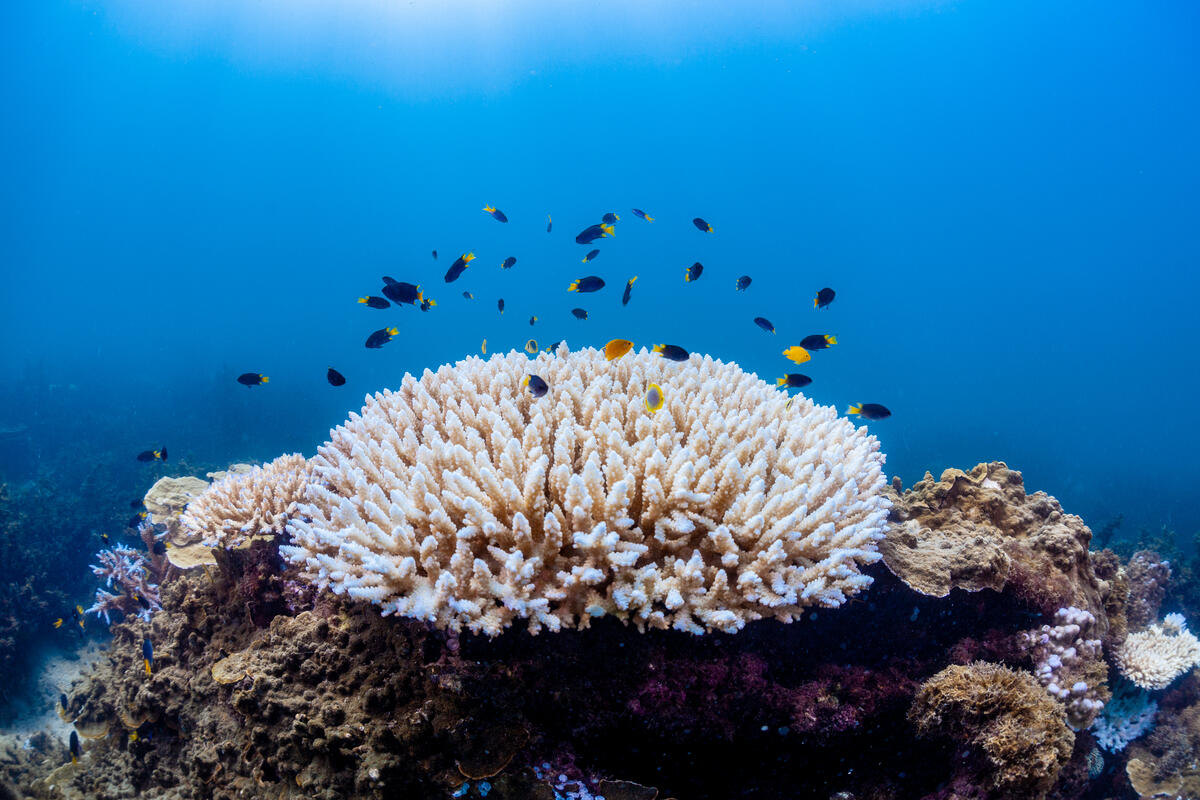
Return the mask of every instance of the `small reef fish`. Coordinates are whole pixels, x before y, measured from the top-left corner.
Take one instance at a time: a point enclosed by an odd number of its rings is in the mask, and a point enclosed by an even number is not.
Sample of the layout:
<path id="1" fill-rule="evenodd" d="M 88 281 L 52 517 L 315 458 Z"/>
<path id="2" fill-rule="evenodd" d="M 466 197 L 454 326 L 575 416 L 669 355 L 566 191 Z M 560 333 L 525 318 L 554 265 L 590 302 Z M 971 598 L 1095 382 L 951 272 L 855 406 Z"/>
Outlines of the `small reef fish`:
<path id="1" fill-rule="evenodd" d="M 633 346 L 633 342 L 629 340 L 619 339 L 612 339 L 604 346 L 604 354 L 607 360 L 611 361 L 620 358 L 629 352 Z"/>
<path id="2" fill-rule="evenodd" d="M 78 734 L 75 730 L 72 730 L 69 738 L 69 750 L 72 764 L 77 764 L 82 755 L 81 745 Z"/>
<path id="3" fill-rule="evenodd" d="M 602 223 L 610 225 L 614 225 L 616 221 L 619 221 L 619 217 L 615 212 L 610 212 L 603 215 L 602 219 Z"/>
<path id="4" fill-rule="evenodd" d="M 61 719 L 70 722 L 69 715 L 69 706 L 67 697 L 64 693 L 60 693 L 57 711 Z"/>
<path id="5" fill-rule="evenodd" d="M 589 293 L 597 291 L 601 289 L 605 286 L 605 282 L 599 276 L 586 276 L 572 282 L 568 287 L 568 291 L 576 291 L 582 293 Z"/>
<path id="6" fill-rule="evenodd" d="M 135 457 L 139 462 L 167 461 L 167 450 L 165 446 L 157 450 L 148 450 L 140 453 Z"/>
<path id="7" fill-rule="evenodd" d="M 398 329 L 394 327 L 390 327 L 377 330 L 370 334 L 365 344 L 366 347 L 372 349 L 379 349 L 385 344 L 391 341 L 393 337 L 398 334 Z"/>
<path id="8" fill-rule="evenodd" d="M 487 353 L 487 338 L 483 338 L 481 345 L 481 354 L 486 355 Z"/>
<path id="9" fill-rule="evenodd" d="M 469 291 L 463 291 L 462 294 L 463 297 L 468 300 L 473 300 L 474 298 L 473 294 Z"/>
<path id="10" fill-rule="evenodd" d="M 589 244 L 597 239 L 609 236 L 615 236 L 615 226 L 601 223 L 592 225 L 586 228 L 575 237 L 578 244 Z"/>
<path id="11" fill-rule="evenodd" d="M 425 297 L 427 298 L 422 299 L 420 306 L 420 311 L 426 312 L 437 305 L 437 302 L 431 298 Z"/>
<path id="12" fill-rule="evenodd" d="M 503 314 L 505 309 L 505 302 L 503 298 L 499 298 L 497 304 L 498 310 L 500 314 Z"/>
<path id="13" fill-rule="evenodd" d="M 100 532 L 100 537 L 105 544 L 110 544 L 110 535 L 106 532 Z"/>
<path id="14" fill-rule="evenodd" d="M 633 208 L 632 213 L 636 216 L 648 222 L 653 222 L 654 218 L 650 216 L 644 211 L 637 208 Z"/>
<path id="15" fill-rule="evenodd" d="M 386 297 L 396 303 L 403 304 L 416 305 L 424 299 L 419 285 L 397 281 L 384 277 L 385 285 L 382 291 Z"/>
<path id="16" fill-rule="evenodd" d="M 360 304 L 364 304 L 371 308 L 380 309 L 390 308 L 391 304 L 387 299 L 376 296 L 359 297 L 357 301 Z"/>
<path id="17" fill-rule="evenodd" d="M 704 268 L 700 262 L 696 262 L 685 271 L 685 282 L 692 282 L 698 280 L 702 273 Z"/>
<path id="18" fill-rule="evenodd" d="M 85 628 L 84 611 L 81 605 L 77 605 L 72 609 L 71 616 L 72 620 L 76 622 L 81 630 Z M 61 628 L 65 621 L 65 618 L 59 616 L 52 625 L 56 629 Z"/>
<path id="19" fill-rule="evenodd" d="M 508 223 L 508 218 L 504 213 L 498 209 L 486 204 L 483 210 L 491 215 L 496 221 L 503 223 Z"/>
<path id="20" fill-rule="evenodd" d="M 445 274 L 444 279 L 446 283 L 452 282 L 458 279 L 471 261 L 475 259 L 474 253 L 467 252 L 463 254 L 455 260 Z"/>
<path id="21" fill-rule="evenodd" d="M 747 275 L 742 275 L 735 282 L 735 291 L 743 291 L 751 285 L 752 281 L 751 277 Z"/>
<path id="22" fill-rule="evenodd" d="M 547 223 L 546 232 L 551 234 L 552 228 L 552 218 L 549 213 L 547 216 Z"/>
<path id="23" fill-rule="evenodd" d="M 880 420 L 891 416 L 890 410 L 883 405 L 872 403 L 859 403 L 850 406 L 847 412 L 848 415 L 858 415 L 865 419 L 872 420 Z"/>
<path id="24" fill-rule="evenodd" d="M 814 300 L 814 308 L 826 308 L 833 302 L 836 292 L 830 288 L 824 288 L 819 290 Z"/>
<path id="25" fill-rule="evenodd" d="M 702 218 L 697 217 L 692 220 L 694 226 L 702 232 L 709 233 L 713 232 L 712 226 Z"/>
<path id="26" fill-rule="evenodd" d="M 144 519 L 145 520 L 148 515 L 147 511 L 143 510 L 134 514 L 127 523 L 127 527 L 136 530 Z"/>
<path id="27" fill-rule="evenodd" d="M 628 280 L 625 286 L 622 297 L 622 306 L 628 305 L 631 298 L 631 293 L 634 283 L 639 278 L 635 276 Z"/>
<path id="28" fill-rule="evenodd" d="M 431 251 L 433 260 L 437 260 L 438 258 L 438 251 L 435 249 Z"/>
<path id="29" fill-rule="evenodd" d="M 145 610 L 149 610 L 151 606 L 150 602 L 140 593 L 134 592 L 129 596 Z"/>
<path id="30" fill-rule="evenodd" d="M 545 352 L 552 353 L 556 353 L 558 346 L 562 344 L 563 340 L 559 340 L 552 343 L 545 348 Z"/>
<path id="31" fill-rule="evenodd" d="M 243 373 L 236 378 L 237 382 L 245 386 L 250 387 L 268 383 L 270 378 L 260 373 Z"/>
<path id="32" fill-rule="evenodd" d="M 781 378 L 777 378 L 777 387 L 800 388 L 811 384 L 812 380 L 809 376 L 797 373 L 790 373 Z"/>
<path id="33" fill-rule="evenodd" d="M 815 350 L 826 349 L 830 345 L 837 344 L 837 340 L 835 336 L 831 335 L 823 335 L 818 334 L 805 337 L 801 342 L 801 346 L 809 350 Z"/>
<path id="34" fill-rule="evenodd" d="M 539 349 L 536 339 L 531 338 L 527 340 L 524 346 L 525 352 L 532 355 L 537 353 Z"/>
<path id="35" fill-rule="evenodd" d="M 676 345 L 668 344 L 657 344 L 652 347 L 653 352 L 658 354 L 668 360 L 679 362 L 687 361 L 690 356 L 689 352 L 683 348 Z"/>
<path id="36" fill-rule="evenodd" d="M 501 267 L 503 269 L 510 269 L 517 263 L 517 259 L 513 256 L 509 256 L 502 262 Z"/>
<path id="37" fill-rule="evenodd" d="M 142 644 L 142 653 L 146 675 L 152 675 L 153 657 L 153 647 L 149 637 L 144 637 Z"/>
<path id="38" fill-rule="evenodd" d="M 768 319 L 761 317 L 757 317 L 753 319 L 755 324 L 765 331 L 774 334 L 776 333 L 774 325 Z"/>
<path id="39" fill-rule="evenodd" d="M 328 367 L 326 376 L 329 384 L 336 387 L 344 385 L 346 381 L 345 377 L 338 371 L 332 367 Z"/>
<path id="40" fill-rule="evenodd" d="M 577 319 L 582 320 L 588 320 L 588 313 L 585 309 L 579 308 L 575 308 L 571 310 L 571 314 Z"/>
<path id="41" fill-rule="evenodd" d="M 810 353 L 804 348 L 800 346 L 792 346 L 783 351 L 783 355 L 793 362 L 798 364 L 806 362 L 811 359 Z"/>
<path id="42" fill-rule="evenodd" d="M 529 321 L 529 325 L 531 326 L 535 325 L 538 320 L 538 316 L 534 315 L 530 317 Z"/>
<path id="43" fill-rule="evenodd" d="M 582 259 L 582 263 L 588 263 L 600 254 L 599 249 L 593 249 L 585 255 L 586 256 Z"/>
<path id="44" fill-rule="evenodd" d="M 548 391 L 548 384 L 540 377 L 534 374 L 529 374 L 523 379 L 522 384 L 527 387 L 534 398 L 539 398 L 545 395 Z"/>
<path id="45" fill-rule="evenodd" d="M 644 399 L 646 408 L 649 413 L 653 414 L 662 408 L 664 401 L 664 395 L 662 389 L 656 384 L 651 383 L 647 388 Z"/>

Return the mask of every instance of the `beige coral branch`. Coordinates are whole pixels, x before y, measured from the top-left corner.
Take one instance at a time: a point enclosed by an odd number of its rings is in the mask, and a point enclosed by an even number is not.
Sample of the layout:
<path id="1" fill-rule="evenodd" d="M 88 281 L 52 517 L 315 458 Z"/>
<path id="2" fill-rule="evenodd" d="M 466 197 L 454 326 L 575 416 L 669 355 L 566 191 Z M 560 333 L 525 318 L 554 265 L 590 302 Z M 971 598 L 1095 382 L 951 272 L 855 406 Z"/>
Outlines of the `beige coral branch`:
<path id="1" fill-rule="evenodd" d="M 310 481 L 309 462 L 299 454 L 283 455 L 266 464 L 244 472 L 232 471 L 213 483 L 201 494 L 190 501 L 180 519 L 184 530 L 194 537 L 199 535 L 205 545 L 212 547 L 235 548 L 247 546 L 256 539 L 273 538 L 283 533 L 288 519 L 295 513 Z"/>
<path id="2" fill-rule="evenodd" d="M 294 544 L 280 550 L 319 586 L 382 605 L 384 611 L 493 635 L 523 617 L 532 631 L 587 626 L 591 617 L 609 613 L 643 627 L 733 631 L 762 616 L 791 622 L 808 606 L 837 606 L 872 582 L 858 568 L 875 560 L 888 509 L 878 441 L 829 409 L 800 396 L 786 409 L 786 396 L 737 366 L 698 356 L 678 364 L 642 351 L 611 362 L 593 348 L 569 354 L 564 344 L 555 354 L 473 357 L 416 378 L 406 375 L 398 391 L 379 393 L 337 430 L 314 459 L 308 502 L 288 525 Z M 643 395 L 651 382 L 663 387 L 666 403 L 656 415 L 646 413 Z M 536 399 L 520 383 L 528 372 L 544 378 L 549 394 Z"/>
<path id="3" fill-rule="evenodd" d="M 1130 634 L 1116 651 L 1115 658 L 1118 668 L 1125 677 L 1144 689 L 1153 690 L 1165 688 L 1179 676 L 1200 664 L 1200 642 L 1187 628 L 1183 616 L 1179 614 L 1168 614 L 1161 624 L 1154 624 L 1145 630 Z"/>

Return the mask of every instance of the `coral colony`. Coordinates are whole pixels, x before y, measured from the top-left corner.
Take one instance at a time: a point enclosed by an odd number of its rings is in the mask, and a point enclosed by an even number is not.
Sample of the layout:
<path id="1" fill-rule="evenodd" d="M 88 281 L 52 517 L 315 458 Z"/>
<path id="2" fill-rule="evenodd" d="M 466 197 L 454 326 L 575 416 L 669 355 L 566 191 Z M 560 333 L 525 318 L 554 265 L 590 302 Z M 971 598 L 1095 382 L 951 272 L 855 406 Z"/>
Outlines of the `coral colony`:
<path id="1" fill-rule="evenodd" d="M 797 395 L 791 401 L 739 367 L 698 356 L 676 364 L 642 351 L 616 361 L 561 345 L 555 353 L 470 358 L 369 398 L 310 460 L 296 454 L 202 478 L 161 478 L 145 497 L 172 567 L 163 605 L 147 558 L 124 546 L 100 552 L 92 570 L 106 581 L 90 613 L 120 612 L 108 661 L 59 702 L 87 746 L 58 753 L 60 767 L 26 766 L 35 798 L 120 797 L 130 779 L 148 796 L 495 797 L 792 797 L 800 780 L 812 796 L 1000 799 L 1187 796 L 1200 754 L 1199 642 L 1178 612 L 1159 617 L 1173 570 L 1150 550 L 1125 563 L 1112 551 L 1092 551 L 1090 529 L 1000 461 L 926 477 L 907 490 L 886 484 L 877 440 L 830 410 Z M 661 410 L 647 414 L 643 394 L 651 375 L 668 387 Z M 519 390 L 531 367 L 558 391 L 540 398 Z"/>

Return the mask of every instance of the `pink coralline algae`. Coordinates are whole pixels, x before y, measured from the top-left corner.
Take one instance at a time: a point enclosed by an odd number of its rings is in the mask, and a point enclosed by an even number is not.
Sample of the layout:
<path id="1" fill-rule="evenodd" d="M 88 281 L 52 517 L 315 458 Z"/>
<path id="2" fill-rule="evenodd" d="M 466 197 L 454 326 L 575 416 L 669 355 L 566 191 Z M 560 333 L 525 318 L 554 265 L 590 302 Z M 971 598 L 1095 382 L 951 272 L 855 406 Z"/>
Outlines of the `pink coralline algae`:
<path id="1" fill-rule="evenodd" d="M 111 624 L 110 613 L 119 612 L 125 616 L 136 615 L 148 621 L 152 613 L 161 609 L 157 583 L 151 583 L 145 557 L 138 551 L 119 545 L 110 549 L 102 550 L 96 555 L 100 565 L 90 565 L 94 574 L 104 579 L 107 588 L 117 588 L 120 593 L 114 594 L 103 589 L 97 589 L 95 602 L 86 611 L 104 619 L 106 623 Z"/>

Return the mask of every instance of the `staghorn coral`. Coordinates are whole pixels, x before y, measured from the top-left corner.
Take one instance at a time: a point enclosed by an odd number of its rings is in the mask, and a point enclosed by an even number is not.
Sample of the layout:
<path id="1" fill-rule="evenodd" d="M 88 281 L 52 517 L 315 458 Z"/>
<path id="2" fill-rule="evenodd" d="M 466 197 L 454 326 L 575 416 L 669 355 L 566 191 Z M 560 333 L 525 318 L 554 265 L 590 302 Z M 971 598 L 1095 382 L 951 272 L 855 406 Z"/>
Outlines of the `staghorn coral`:
<path id="1" fill-rule="evenodd" d="M 1100 640 L 1088 636 L 1095 625 L 1096 619 L 1090 612 L 1071 607 L 1058 610 L 1055 615 L 1055 626 L 1043 625 L 1041 629 L 1024 633 L 1021 638 L 1022 645 L 1030 652 L 1035 664 L 1034 674 L 1050 695 L 1065 705 L 1069 725 L 1077 731 L 1089 727 L 1103 708 L 1108 697 L 1106 684 L 1107 666 L 1104 660 Z"/>
<path id="2" fill-rule="evenodd" d="M 1124 676 L 1140 687 L 1153 690 L 1167 687 L 1179 676 L 1200 664 L 1200 641 L 1188 630 L 1183 616 L 1179 614 L 1168 614 L 1161 624 L 1151 625 L 1148 629 L 1130 634 L 1115 652 L 1114 659 L 1119 669 Z"/>
<path id="3" fill-rule="evenodd" d="M 530 631 L 588 626 L 590 618 L 608 613 L 644 627 L 733 632 L 755 618 L 796 619 L 808 605 L 837 606 L 872 582 L 858 567 L 875 561 L 887 507 L 878 441 L 828 409 L 799 396 L 785 409 L 786 396 L 736 366 L 695 355 L 686 363 L 669 362 L 644 351 L 610 362 L 594 348 L 568 354 L 565 344 L 554 354 L 474 357 L 416 378 L 406 374 L 399 391 L 376 394 L 319 449 L 307 503 L 287 527 L 295 543 L 280 550 L 317 585 L 383 606 L 383 611 L 432 621 L 442 627 L 496 635 L 518 618 L 527 618 Z M 646 414 L 643 393 L 651 381 L 664 387 L 667 402 L 658 414 Z M 547 397 L 534 398 L 520 383 L 532 371 L 552 387 Z"/>
<path id="4" fill-rule="evenodd" d="M 1129 627 L 1136 630 L 1146 628 L 1158 619 L 1159 610 L 1172 574 L 1170 563 L 1153 550 L 1141 550 L 1134 553 L 1125 569 L 1129 583 L 1129 599 L 1126 609 L 1127 622 Z"/>
<path id="5" fill-rule="evenodd" d="M 1071 756 L 1074 738 L 1060 706 L 1050 699 L 1031 674 L 984 662 L 976 662 L 967 666 L 950 666 L 930 678 L 917 693 L 908 716 L 922 735 L 947 734 L 960 741 L 965 739 L 979 749 L 983 756 L 983 782 L 995 797 L 1030 799 L 1044 797 Z"/>
<path id="6" fill-rule="evenodd" d="M 99 564 L 90 566 L 96 576 L 105 579 L 106 587 L 113 588 L 115 583 L 119 593 L 113 594 L 102 589 L 97 589 L 94 604 L 86 610 L 98 617 L 103 616 L 105 622 L 111 624 L 110 613 L 119 612 L 123 615 L 136 615 L 148 620 L 153 612 L 161 610 L 158 587 L 150 578 L 147 559 L 138 551 L 121 545 L 117 545 L 109 549 L 102 550 L 96 554 Z"/>
<path id="7" fill-rule="evenodd" d="M 180 517 L 181 526 L 190 536 L 199 538 L 209 547 L 246 548 L 257 539 L 272 539 L 283 533 L 286 523 L 297 510 L 310 477 L 308 461 L 299 454 L 283 455 L 266 464 L 244 471 L 231 470 L 213 483 L 201 494 L 190 501 Z"/>
<path id="8" fill-rule="evenodd" d="M 1074 606 L 1095 615 L 1097 637 L 1107 642 L 1123 627 L 1123 596 L 1116 600 L 1119 587 L 1097 576 L 1088 548 L 1091 533 L 1078 516 L 1064 513 L 1058 501 L 1042 492 L 1026 495 L 1020 472 L 1009 469 L 1002 461 L 978 465 L 969 472 L 948 468 L 936 482 L 929 473 L 905 493 L 895 492 L 887 536 L 878 546 L 886 567 L 916 591 L 938 597 L 947 595 L 951 589 L 1011 591 L 1028 604 L 1049 615 L 1064 607 Z"/>

